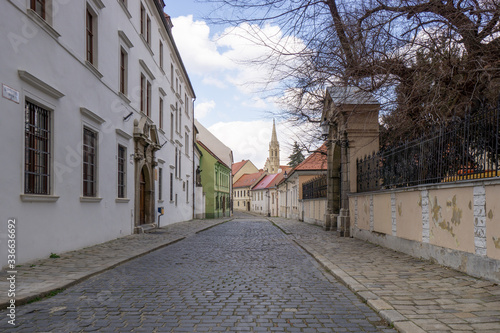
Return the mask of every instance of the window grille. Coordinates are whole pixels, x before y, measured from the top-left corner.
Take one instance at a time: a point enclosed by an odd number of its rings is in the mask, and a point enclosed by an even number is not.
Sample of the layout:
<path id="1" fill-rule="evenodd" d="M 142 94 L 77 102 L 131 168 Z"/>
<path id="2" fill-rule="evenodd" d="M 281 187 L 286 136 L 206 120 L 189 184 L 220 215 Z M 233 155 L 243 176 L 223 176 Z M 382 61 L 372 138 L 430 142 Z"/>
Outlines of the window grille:
<path id="1" fill-rule="evenodd" d="M 170 173 L 170 194 L 169 192 L 170 196 L 170 201 L 173 201 L 173 173 Z"/>
<path id="2" fill-rule="evenodd" d="M 163 194 L 162 196 L 163 188 L 162 184 L 163 182 L 163 169 L 161 168 L 159 168 L 159 175 L 158 180 L 159 178 L 158 191 L 158 200 L 163 200 Z"/>
<path id="3" fill-rule="evenodd" d="M 50 128 L 50 111 L 44 109 L 26 100 L 25 115 L 25 194 L 38 194 L 45 195 L 50 194 L 50 157 L 51 144 L 50 139 L 51 135 Z"/>
<path id="4" fill-rule="evenodd" d="M 94 132 L 84 127 L 83 154 L 83 196 L 90 197 L 96 197 L 96 189 L 97 153 L 97 133 Z"/>
<path id="5" fill-rule="evenodd" d="M 125 198 L 126 196 L 126 148 L 120 145 L 118 147 L 118 198 Z"/>

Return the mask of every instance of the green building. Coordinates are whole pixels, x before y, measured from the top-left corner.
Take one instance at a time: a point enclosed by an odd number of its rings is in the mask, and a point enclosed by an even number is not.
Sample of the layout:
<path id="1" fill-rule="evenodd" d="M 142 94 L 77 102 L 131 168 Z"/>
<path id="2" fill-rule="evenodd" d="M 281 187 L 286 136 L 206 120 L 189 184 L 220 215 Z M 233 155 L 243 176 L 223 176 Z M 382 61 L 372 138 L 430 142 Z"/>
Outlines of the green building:
<path id="1" fill-rule="evenodd" d="M 200 158 L 201 181 L 205 195 L 205 218 L 215 218 L 227 216 L 230 216 L 231 186 L 231 167 L 227 165 L 219 158 L 202 142 L 198 140 L 197 145 L 202 154 Z"/>

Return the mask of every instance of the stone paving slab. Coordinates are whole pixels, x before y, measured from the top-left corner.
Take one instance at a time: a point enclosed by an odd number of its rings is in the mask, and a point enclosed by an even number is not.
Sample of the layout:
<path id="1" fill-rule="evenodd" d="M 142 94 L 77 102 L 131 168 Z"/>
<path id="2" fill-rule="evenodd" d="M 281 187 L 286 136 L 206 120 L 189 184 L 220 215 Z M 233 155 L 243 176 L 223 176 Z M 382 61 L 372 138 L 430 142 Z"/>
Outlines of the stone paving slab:
<path id="1" fill-rule="evenodd" d="M 21 305 L 38 298 L 43 297 L 75 284 L 92 276 L 112 268 L 118 265 L 183 239 L 189 236 L 230 220 L 231 218 L 195 220 L 172 224 L 140 234 L 133 234 L 93 246 L 74 251 L 58 254 L 61 258 L 48 258 L 37 260 L 18 266 L 16 278 L 16 305 Z M 1 270 L 0 275 L 0 308 L 5 308 L 9 303 L 10 299 L 7 294 L 8 284 L 6 270 Z"/>
<path id="2" fill-rule="evenodd" d="M 317 226 L 281 218 L 268 218 L 300 246 L 314 257 L 318 262 L 358 295 L 399 331 L 407 333 L 470 332 L 487 333 L 500 332 L 500 286 L 493 282 L 473 277 L 439 265 L 353 238 L 339 238 L 335 232 L 328 232 Z"/>

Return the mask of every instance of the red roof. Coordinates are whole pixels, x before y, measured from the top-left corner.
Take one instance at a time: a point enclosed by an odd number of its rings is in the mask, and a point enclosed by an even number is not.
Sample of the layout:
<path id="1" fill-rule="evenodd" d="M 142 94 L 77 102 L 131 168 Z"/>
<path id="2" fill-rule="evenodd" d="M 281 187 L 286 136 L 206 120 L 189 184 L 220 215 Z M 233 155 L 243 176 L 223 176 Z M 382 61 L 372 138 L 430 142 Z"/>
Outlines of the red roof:
<path id="1" fill-rule="evenodd" d="M 302 162 L 294 168 L 291 172 L 305 170 L 311 171 L 312 170 L 327 170 L 327 148 L 326 141 L 323 145 L 316 150 Z"/>
<path id="2" fill-rule="evenodd" d="M 280 173 L 276 174 L 272 174 L 266 175 L 254 188 L 253 186 L 253 190 L 257 190 L 269 188 L 270 186 L 274 181 L 280 174 Z"/>
<path id="3" fill-rule="evenodd" d="M 276 187 L 284 178 L 285 171 L 287 174 L 288 175 L 292 169 L 292 167 L 288 166 L 282 166 L 282 172 L 278 174 L 278 175 L 268 187 L 270 188 L 272 187 Z"/>
<path id="4" fill-rule="evenodd" d="M 232 168 L 232 174 L 233 176 L 250 160 L 242 160 L 241 162 L 233 163 Z"/>
<path id="5" fill-rule="evenodd" d="M 237 182 L 233 184 L 233 188 L 248 187 L 250 187 L 257 183 L 262 177 L 264 175 L 264 171 L 260 171 L 260 172 L 249 174 L 245 174 L 241 177 L 239 178 Z"/>
<path id="6" fill-rule="evenodd" d="M 197 139 L 197 143 L 205 150 L 211 155 L 220 163 L 228 168 L 230 167 L 228 166 L 217 156 L 205 145 L 200 141 L 198 140 Z"/>

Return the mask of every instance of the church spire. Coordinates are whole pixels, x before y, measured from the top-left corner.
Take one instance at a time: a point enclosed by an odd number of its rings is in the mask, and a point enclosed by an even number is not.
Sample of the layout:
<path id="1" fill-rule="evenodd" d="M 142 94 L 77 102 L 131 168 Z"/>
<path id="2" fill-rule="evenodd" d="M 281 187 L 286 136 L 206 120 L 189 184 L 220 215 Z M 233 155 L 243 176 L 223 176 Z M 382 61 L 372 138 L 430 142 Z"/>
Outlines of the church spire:
<path id="1" fill-rule="evenodd" d="M 279 143 L 277 137 L 275 121 L 273 118 L 273 124 L 272 135 L 271 140 L 269 146 L 269 156 L 268 161 L 265 168 L 268 173 L 277 173 L 279 169 L 280 165 L 280 154 Z"/>
<path id="2" fill-rule="evenodd" d="M 272 134 L 271 143 L 276 143 L 278 142 L 277 137 L 275 124 L 275 120 L 273 118 L 273 125 Z"/>

